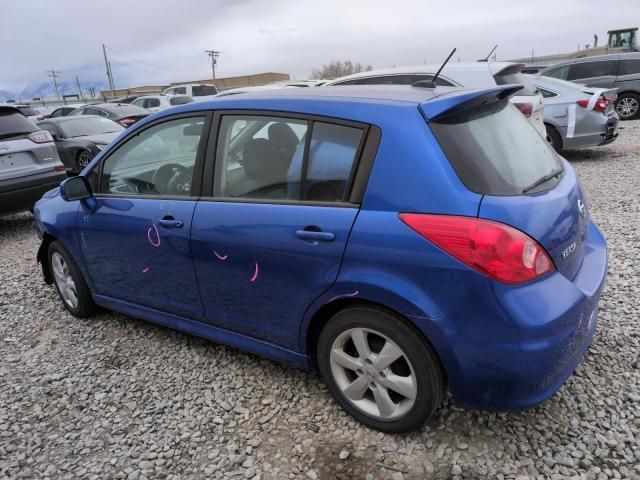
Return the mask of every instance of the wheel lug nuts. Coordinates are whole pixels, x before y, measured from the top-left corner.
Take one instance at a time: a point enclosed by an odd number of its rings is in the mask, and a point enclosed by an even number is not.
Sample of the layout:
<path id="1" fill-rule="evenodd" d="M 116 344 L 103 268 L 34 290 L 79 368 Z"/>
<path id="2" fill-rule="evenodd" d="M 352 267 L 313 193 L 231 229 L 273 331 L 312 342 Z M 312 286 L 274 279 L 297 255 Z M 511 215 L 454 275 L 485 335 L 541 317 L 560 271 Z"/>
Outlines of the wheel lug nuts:
<path id="1" fill-rule="evenodd" d="M 362 375 L 364 373 L 362 369 L 357 369 L 356 372 L 358 375 Z"/>
<path id="2" fill-rule="evenodd" d="M 369 386 L 371 389 L 375 389 L 377 386 L 375 382 L 371 382 L 370 381 Z"/>
<path id="3" fill-rule="evenodd" d="M 372 361 L 371 360 L 367 358 L 365 361 L 365 363 L 370 364 L 372 364 Z"/>

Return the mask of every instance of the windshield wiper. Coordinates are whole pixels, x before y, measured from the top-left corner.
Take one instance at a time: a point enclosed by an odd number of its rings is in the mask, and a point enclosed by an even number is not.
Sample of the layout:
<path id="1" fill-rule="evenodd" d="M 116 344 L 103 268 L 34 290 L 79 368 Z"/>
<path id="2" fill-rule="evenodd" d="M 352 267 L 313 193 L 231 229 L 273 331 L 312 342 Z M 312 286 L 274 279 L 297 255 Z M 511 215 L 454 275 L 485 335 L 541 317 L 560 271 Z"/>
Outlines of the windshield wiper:
<path id="1" fill-rule="evenodd" d="M 533 183 L 522 190 L 522 194 L 526 194 L 537 187 L 558 176 L 563 173 L 563 168 L 561 167 L 554 170 L 548 174 L 542 177 Z"/>

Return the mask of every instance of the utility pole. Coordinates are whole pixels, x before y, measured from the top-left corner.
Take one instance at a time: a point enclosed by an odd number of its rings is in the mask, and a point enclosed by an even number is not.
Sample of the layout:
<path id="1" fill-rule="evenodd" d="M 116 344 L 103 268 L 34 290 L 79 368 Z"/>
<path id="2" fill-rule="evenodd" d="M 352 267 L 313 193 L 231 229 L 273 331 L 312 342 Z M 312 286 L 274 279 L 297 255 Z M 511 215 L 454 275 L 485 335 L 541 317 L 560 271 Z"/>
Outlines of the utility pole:
<path id="1" fill-rule="evenodd" d="M 80 84 L 77 74 L 75 77 L 79 93 L 81 99 L 85 99 L 84 98 Z"/>
<path id="2" fill-rule="evenodd" d="M 107 73 L 110 89 L 112 91 L 112 95 L 115 96 L 114 87 L 113 75 L 112 74 L 110 62 L 108 60 L 106 52 L 106 48 L 104 44 L 102 46 Z"/>
<path id="3" fill-rule="evenodd" d="M 205 50 L 205 52 L 209 55 L 211 63 L 212 71 L 212 77 L 215 81 L 215 67 L 217 64 L 217 60 L 221 52 L 220 51 L 210 50 Z"/>
<path id="4" fill-rule="evenodd" d="M 47 71 L 49 78 L 50 76 L 53 80 L 54 86 L 57 98 L 60 99 L 60 96 L 57 83 L 57 78 L 61 72 L 57 71 L 52 68 L 50 71 Z"/>

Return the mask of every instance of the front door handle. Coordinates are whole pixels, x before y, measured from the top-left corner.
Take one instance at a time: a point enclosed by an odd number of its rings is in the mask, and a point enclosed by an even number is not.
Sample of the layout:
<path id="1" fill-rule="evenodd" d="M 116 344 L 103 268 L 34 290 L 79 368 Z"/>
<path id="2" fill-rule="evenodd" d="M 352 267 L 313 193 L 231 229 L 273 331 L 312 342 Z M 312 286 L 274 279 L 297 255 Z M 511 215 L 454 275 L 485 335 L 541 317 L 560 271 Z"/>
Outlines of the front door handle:
<path id="1" fill-rule="evenodd" d="M 335 235 L 330 232 L 317 231 L 311 230 L 297 230 L 296 234 L 299 238 L 304 240 L 323 241 L 331 241 L 335 240 Z"/>
<path id="2" fill-rule="evenodd" d="M 172 217 L 166 217 L 160 220 L 159 221 L 159 225 L 160 225 L 165 228 L 181 228 L 184 226 L 184 222 L 180 220 L 177 220 Z"/>

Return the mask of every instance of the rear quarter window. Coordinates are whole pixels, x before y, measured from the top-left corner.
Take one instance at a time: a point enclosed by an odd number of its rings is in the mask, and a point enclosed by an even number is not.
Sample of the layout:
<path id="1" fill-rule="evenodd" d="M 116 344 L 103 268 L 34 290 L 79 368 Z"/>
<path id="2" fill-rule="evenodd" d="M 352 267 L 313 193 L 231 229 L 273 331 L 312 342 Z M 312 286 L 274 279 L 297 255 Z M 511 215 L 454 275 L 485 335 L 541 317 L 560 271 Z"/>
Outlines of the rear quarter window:
<path id="1" fill-rule="evenodd" d="M 561 162 L 546 140 L 542 138 L 519 111 L 507 101 L 500 102 L 449 115 L 430 123 L 430 127 L 447 157 L 461 180 L 469 190 L 485 195 L 521 195 L 524 189 L 551 172 L 561 168 Z M 550 188 L 555 184 L 551 180 L 543 185 L 540 189 Z"/>

